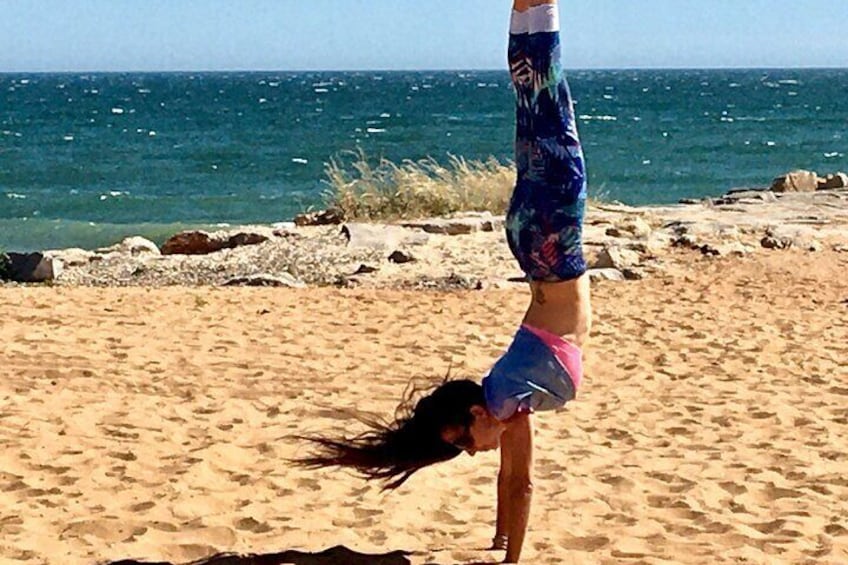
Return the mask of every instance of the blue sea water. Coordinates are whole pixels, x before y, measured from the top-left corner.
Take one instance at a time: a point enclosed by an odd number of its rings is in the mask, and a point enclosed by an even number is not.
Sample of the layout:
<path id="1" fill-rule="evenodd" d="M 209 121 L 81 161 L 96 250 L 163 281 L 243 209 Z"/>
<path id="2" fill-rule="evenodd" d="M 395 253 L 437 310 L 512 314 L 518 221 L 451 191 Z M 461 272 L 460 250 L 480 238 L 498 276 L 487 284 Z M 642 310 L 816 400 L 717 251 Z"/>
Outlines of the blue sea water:
<path id="1" fill-rule="evenodd" d="M 359 148 L 372 157 L 399 161 L 430 156 L 446 163 L 451 154 L 472 159 L 511 159 L 514 103 L 506 71 L 468 72 L 388 72 L 93 74 L 0 74 L 0 249 L 27 250 L 76 246 L 90 248 L 113 243 L 128 235 L 143 235 L 159 241 L 184 227 L 283 221 L 308 208 L 321 206 L 325 162 Z M 632 204 L 671 203 L 680 199 L 718 195 L 733 187 L 767 185 L 775 175 L 797 167 L 825 173 L 848 169 L 848 70 L 649 70 L 571 71 L 569 75 L 589 168 L 591 194 Z"/>

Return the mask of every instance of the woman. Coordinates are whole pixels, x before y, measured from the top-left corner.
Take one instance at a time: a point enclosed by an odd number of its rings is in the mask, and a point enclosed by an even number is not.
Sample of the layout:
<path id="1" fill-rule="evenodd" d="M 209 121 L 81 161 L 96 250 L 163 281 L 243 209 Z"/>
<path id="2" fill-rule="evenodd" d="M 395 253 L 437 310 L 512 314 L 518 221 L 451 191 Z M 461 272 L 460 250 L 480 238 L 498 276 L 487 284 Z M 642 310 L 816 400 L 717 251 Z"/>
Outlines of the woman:
<path id="1" fill-rule="evenodd" d="M 589 333 L 591 317 L 589 283 L 582 251 L 581 234 L 586 195 L 584 161 L 575 123 L 572 100 L 560 64 L 559 20 L 556 0 L 515 0 L 510 28 L 509 63 L 517 98 L 516 157 L 517 181 L 505 223 L 510 248 L 529 279 L 532 301 L 510 347 L 480 384 L 467 380 L 447 381 L 413 405 L 409 397 L 391 425 L 368 422 L 372 430 L 351 439 L 306 438 L 320 445 L 321 452 L 300 462 L 310 467 L 343 466 L 355 468 L 370 479 L 387 480 L 386 488 L 396 489 L 420 468 L 451 459 L 465 451 L 474 456 L 475 452 L 501 448 L 496 533 L 492 549 L 506 549 L 506 563 L 518 563 L 527 527 L 532 490 L 533 436 L 532 413 L 559 408 L 574 398 L 582 378 L 582 348 Z"/>

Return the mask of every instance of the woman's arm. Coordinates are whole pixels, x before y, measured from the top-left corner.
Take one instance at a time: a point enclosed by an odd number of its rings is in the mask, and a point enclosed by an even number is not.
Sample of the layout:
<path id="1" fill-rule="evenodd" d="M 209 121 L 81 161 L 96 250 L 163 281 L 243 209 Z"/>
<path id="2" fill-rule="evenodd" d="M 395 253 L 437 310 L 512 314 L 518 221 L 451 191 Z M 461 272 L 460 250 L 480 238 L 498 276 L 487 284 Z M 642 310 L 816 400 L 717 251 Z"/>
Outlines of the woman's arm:
<path id="1" fill-rule="evenodd" d="M 507 551 L 505 563 L 518 563 L 521 553 L 528 523 L 532 496 L 533 438 L 532 420 L 530 414 L 519 414 L 511 419 L 501 441 L 501 455 L 502 467 L 499 475 L 498 496 L 498 533 L 505 533 L 508 537 Z"/>

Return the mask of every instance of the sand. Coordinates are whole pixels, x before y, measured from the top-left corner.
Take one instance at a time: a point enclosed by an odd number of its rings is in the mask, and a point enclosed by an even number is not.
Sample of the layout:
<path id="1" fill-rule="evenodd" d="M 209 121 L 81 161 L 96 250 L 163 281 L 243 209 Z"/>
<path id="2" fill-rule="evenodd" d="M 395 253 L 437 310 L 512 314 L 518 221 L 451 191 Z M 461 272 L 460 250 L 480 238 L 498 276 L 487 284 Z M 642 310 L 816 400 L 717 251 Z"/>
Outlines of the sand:
<path id="1" fill-rule="evenodd" d="M 296 549 L 315 551 L 338 545 L 369 554 L 408 550 L 410 563 L 441 565 L 501 560 L 504 555 L 484 551 L 493 533 L 497 454 L 468 455 L 419 473 L 402 489 L 389 495 L 345 472 L 296 470 L 285 460 L 304 452 L 291 433 L 359 430 L 348 410 L 391 412 L 410 379 L 437 381 L 450 367 L 455 375 L 479 377 L 508 343 L 528 298 L 519 288 L 449 293 L 350 289 L 140 288 L 0 288 L 0 563 L 91 563 L 130 558 L 184 562 L 224 551 L 262 553 Z M 780 251 L 718 260 L 687 258 L 677 269 L 642 281 L 594 284 L 596 323 L 587 358 L 587 378 L 578 400 L 561 412 L 538 414 L 536 492 L 523 563 L 555 564 L 672 563 L 847 563 L 848 548 L 848 253 Z"/>

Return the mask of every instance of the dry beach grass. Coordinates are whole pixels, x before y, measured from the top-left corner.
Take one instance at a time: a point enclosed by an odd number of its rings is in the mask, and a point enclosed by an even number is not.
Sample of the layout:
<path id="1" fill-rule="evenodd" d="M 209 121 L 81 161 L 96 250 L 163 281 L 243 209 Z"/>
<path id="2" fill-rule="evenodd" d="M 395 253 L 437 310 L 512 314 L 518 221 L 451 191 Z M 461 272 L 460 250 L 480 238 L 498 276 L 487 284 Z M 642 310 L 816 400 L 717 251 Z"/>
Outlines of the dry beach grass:
<path id="1" fill-rule="evenodd" d="M 467 456 L 420 473 L 403 490 L 388 496 L 344 472 L 304 472 L 285 463 L 303 448 L 286 437 L 293 432 L 353 429 L 349 409 L 390 413 L 410 379 L 438 379 L 451 366 L 454 374 L 480 376 L 508 342 L 528 297 L 519 285 L 502 290 L 431 292 L 378 289 L 124 288 L 0 287 L 0 341 L 0 563 L 85 563 L 132 558 L 185 562 L 223 551 L 270 553 L 291 549 L 316 551 L 340 544 L 367 554 L 406 550 L 413 565 L 466 563 L 498 557 L 483 550 L 493 532 L 496 455 Z M 596 326 L 587 359 L 587 383 L 578 400 L 561 413 L 539 414 L 537 488 L 525 562 L 544 564 L 848 563 L 848 291 L 846 254 L 826 248 L 816 254 L 798 250 L 758 252 L 743 258 L 695 258 L 688 252 L 672 253 L 667 269 L 641 281 L 595 284 Z"/>

